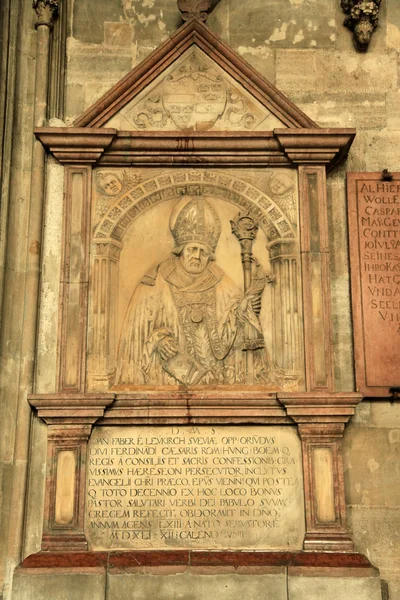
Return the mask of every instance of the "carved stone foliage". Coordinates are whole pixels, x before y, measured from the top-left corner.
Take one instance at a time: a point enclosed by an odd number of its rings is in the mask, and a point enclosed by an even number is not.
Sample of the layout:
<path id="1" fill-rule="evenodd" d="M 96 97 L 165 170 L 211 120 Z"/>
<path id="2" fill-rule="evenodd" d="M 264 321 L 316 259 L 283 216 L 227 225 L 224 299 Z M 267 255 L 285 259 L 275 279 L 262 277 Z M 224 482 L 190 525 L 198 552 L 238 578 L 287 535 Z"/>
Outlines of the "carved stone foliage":
<path id="1" fill-rule="evenodd" d="M 46 25 L 52 27 L 54 19 L 57 17 L 59 9 L 59 0 L 34 0 L 32 4 L 33 9 L 36 11 L 37 17 L 38 19 L 35 26 Z"/>
<path id="2" fill-rule="evenodd" d="M 107 124 L 119 128 L 133 128 L 140 131 L 158 131 L 179 130 L 187 133 L 197 131 L 232 131 L 255 130 L 263 124 L 263 130 L 282 125 L 273 116 L 201 51 L 197 48 L 191 48 L 181 59 L 177 61 L 157 79 L 151 89 L 140 95 L 126 106 L 121 109 L 120 113 Z"/>
<path id="3" fill-rule="evenodd" d="M 341 6 L 343 11 L 347 16 L 343 24 L 353 32 L 356 48 L 360 51 L 366 51 L 371 40 L 372 35 L 378 26 L 379 20 L 379 11 L 381 0 L 341 0 Z"/>
<path id="4" fill-rule="evenodd" d="M 207 21 L 208 14 L 212 12 L 219 2 L 219 0 L 178 0 L 178 7 L 182 14 L 183 21 L 187 21 L 191 18 L 197 18 L 203 21 Z"/>
<path id="5" fill-rule="evenodd" d="M 108 189 L 112 203 L 95 227 L 93 241 L 91 349 L 89 363 L 89 380 L 96 389 L 107 389 L 113 384 L 119 387 L 143 385 L 243 385 L 258 383 L 274 389 L 301 389 L 304 378 L 302 371 L 300 288 L 297 209 L 289 216 L 292 198 L 298 198 L 295 171 L 283 170 L 272 177 L 271 172 L 260 174 L 266 192 L 228 171 L 187 170 L 156 172 L 151 179 L 142 169 L 124 171 L 116 170 L 95 172 L 95 194 Z M 113 338 L 113 355 L 104 360 L 110 350 L 101 345 Z M 268 187 L 286 209 L 282 210 L 268 194 Z M 102 199 L 98 195 L 94 217 L 97 222 Z M 243 229 L 249 221 L 253 224 L 250 237 Z M 278 351 L 282 345 L 291 346 L 290 353 Z M 286 307 L 284 323 L 280 314 L 280 306 Z M 231 232 L 230 221 L 237 223 Z M 275 288 L 275 271 L 279 282 Z"/>

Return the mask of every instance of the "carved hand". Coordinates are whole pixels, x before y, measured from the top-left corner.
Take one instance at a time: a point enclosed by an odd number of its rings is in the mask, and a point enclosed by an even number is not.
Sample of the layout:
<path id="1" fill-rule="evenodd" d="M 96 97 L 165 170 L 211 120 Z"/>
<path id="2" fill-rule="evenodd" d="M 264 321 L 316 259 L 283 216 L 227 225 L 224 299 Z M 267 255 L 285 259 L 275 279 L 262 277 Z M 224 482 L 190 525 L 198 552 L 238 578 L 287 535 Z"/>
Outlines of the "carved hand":
<path id="1" fill-rule="evenodd" d="M 257 316 L 259 315 L 261 311 L 262 301 L 261 294 L 251 294 L 249 297 L 249 302 L 253 310 Z"/>
<path id="2" fill-rule="evenodd" d="M 179 350 L 178 343 L 176 339 L 172 334 L 173 333 L 167 332 L 169 333 L 159 341 L 157 345 L 157 349 L 160 355 L 163 360 L 168 360 L 172 358 L 177 355 Z"/>
<path id="3" fill-rule="evenodd" d="M 239 306 L 239 310 L 243 315 L 245 313 L 247 308 L 249 305 L 257 316 L 260 314 L 262 304 L 262 300 L 261 296 L 262 294 L 262 290 L 261 293 L 257 293 L 251 292 L 253 293 L 248 294 L 243 298 Z"/>

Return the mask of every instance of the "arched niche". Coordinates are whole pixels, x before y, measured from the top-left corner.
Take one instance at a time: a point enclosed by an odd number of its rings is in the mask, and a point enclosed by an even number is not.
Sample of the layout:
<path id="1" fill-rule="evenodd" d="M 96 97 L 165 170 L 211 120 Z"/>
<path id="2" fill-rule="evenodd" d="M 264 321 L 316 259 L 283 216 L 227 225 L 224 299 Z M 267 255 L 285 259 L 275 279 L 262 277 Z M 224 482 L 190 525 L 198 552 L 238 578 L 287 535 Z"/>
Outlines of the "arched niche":
<path id="1" fill-rule="evenodd" d="M 271 356 L 275 366 L 285 372 L 288 389 L 300 389 L 304 381 L 303 370 L 303 325 L 301 291 L 298 213 L 297 176 L 293 169 L 293 182 L 296 190 L 294 210 L 285 210 L 265 191 L 228 171 L 198 169 L 194 170 L 176 170 L 145 178 L 135 185 L 125 186 L 93 229 L 89 315 L 88 383 L 90 391 L 107 391 L 112 385 L 115 372 L 118 341 L 120 333 L 121 318 L 118 326 L 118 301 L 120 258 L 127 233 L 132 225 L 139 222 L 147 212 L 156 209 L 162 203 L 173 203 L 184 195 L 200 195 L 214 200 L 226 202 L 235 207 L 235 213 L 249 214 L 256 219 L 265 236 L 270 266 L 269 280 L 271 284 L 267 289 L 269 311 L 267 319 L 269 323 L 267 339 Z M 137 256 L 132 256 L 132 261 L 141 259 Z M 94 171 L 94 179 L 98 174 Z"/>

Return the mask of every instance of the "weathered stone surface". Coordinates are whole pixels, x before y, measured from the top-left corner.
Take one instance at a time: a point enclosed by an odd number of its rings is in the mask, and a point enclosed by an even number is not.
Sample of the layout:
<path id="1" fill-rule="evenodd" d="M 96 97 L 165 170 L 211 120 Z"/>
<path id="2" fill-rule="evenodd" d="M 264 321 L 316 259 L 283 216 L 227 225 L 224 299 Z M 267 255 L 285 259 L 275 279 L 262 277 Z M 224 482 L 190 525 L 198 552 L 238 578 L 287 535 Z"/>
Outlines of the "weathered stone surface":
<path id="1" fill-rule="evenodd" d="M 347 498 L 352 505 L 397 507 L 400 503 L 400 465 L 397 459 L 400 449 L 400 427 L 383 429 L 357 426 L 352 428 L 346 435 L 346 445 L 344 454 L 347 489 L 348 493 Z M 364 452 L 368 446 L 368 457 Z M 387 481 L 391 481 L 391 485 L 386 485 Z"/>
<path id="2" fill-rule="evenodd" d="M 335 43 L 335 5 L 321 0 L 304 0 L 290 2 L 290 10 L 278 0 L 274 0 L 267 3 L 261 3 L 256 0 L 250 0 L 246 5 L 246 10 L 244 14 L 239 4 L 231 6 L 231 17 L 237 24 L 235 28 L 231 28 L 230 43 L 236 46 L 254 44 L 254 45 L 265 44 L 272 47 L 289 47 L 298 48 L 321 47 L 333 47 Z"/>
<path id="3" fill-rule="evenodd" d="M 198 575 L 191 572 L 189 573 L 166 576 L 154 575 L 116 575 L 110 574 L 108 580 L 108 600 L 147 600 L 151 599 L 158 600 L 207 600 L 211 597 L 223 600 L 280 600 L 287 600 L 285 575 L 266 575 L 248 576 L 232 574 L 220 575 Z"/>
<path id="4" fill-rule="evenodd" d="M 85 573 L 53 574 L 24 574 L 18 573 L 14 576 L 12 596 L 12 600 L 78 600 L 104 600 L 105 579 L 105 575 L 101 573 L 89 574 Z"/>
<path id="5" fill-rule="evenodd" d="M 389 566 L 398 567 L 398 551 L 400 540 L 400 510 L 396 507 L 387 508 L 379 506 L 364 507 L 355 505 L 348 508 L 348 517 L 350 529 L 351 530 L 357 551 L 366 554 L 374 565 L 379 568 L 389 568 Z M 392 478 L 385 488 L 393 485 Z"/>
<path id="6" fill-rule="evenodd" d="M 74 4 L 74 9 L 72 33 L 72 37 L 78 39 L 83 42 L 96 43 L 102 43 L 104 40 L 104 26 L 105 22 L 118 22 L 121 18 L 125 18 L 121 2 L 115 3 L 111 3 L 104 0 L 100 0 L 94 3 L 89 0 L 83 0 Z"/>
<path id="7" fill-rule="evenodd" d="M 353 372 L 347 366 L 353 362 L 353 347 L 350 302 L 350 288 L 348 272 L 348 253 L 347 246 L 343 242 L 347 236 L 346 200 L 342 183 L 344 172 L 340 171 L 331 177 L 328 184 L 328 211 L 330 222 L 329 234 L 331 249 L 331 255 L 330 265 L 332 285 L 331 289 L 333 340 L 335 372 L 335 386 L 337 390 L 353 389 L 354 385 Z"/>
<path id="8" fill-rule="evenodd" d="M 288 588 L 288 596 L 289 600 L 310 600 L 316 598 L 322 598 L 325 600 L 360 600 L 381 600 L 381 587 L 379 577 L 368 578 L 340 577 L 331 578 L 325 577 L 305 577 L 289 577 Z"/>
<path id="9" fill-rule="evenodd" d="M 394 403 L 386 402 L 378 404 L 375 403 L 371 403 L 371 424 L 377 427 L 387 428 L 392 429 L 392 428 L 399 429 L 400 427 L 400 403 Z"/>

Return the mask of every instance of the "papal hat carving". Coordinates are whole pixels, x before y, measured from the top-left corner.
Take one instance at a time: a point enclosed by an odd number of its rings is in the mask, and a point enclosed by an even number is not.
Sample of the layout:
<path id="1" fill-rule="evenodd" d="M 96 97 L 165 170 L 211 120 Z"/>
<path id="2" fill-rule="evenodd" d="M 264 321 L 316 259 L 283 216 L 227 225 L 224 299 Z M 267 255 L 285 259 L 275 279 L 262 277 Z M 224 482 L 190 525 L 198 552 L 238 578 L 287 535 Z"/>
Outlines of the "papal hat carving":
<path id="1" fill-rule="evenodd" d="M 198 196 L 183 196 L 179 202 L 175 206 L 170 219 L 170 229 L 175 242 L 175 250 L 177 250 L 187 243 L 191 242 L 195 242 L 207 245 L 213 253 L 215 251 L 221 232 L 221 224 L 217 213 L 210 203 L 204 197 Z"/>

